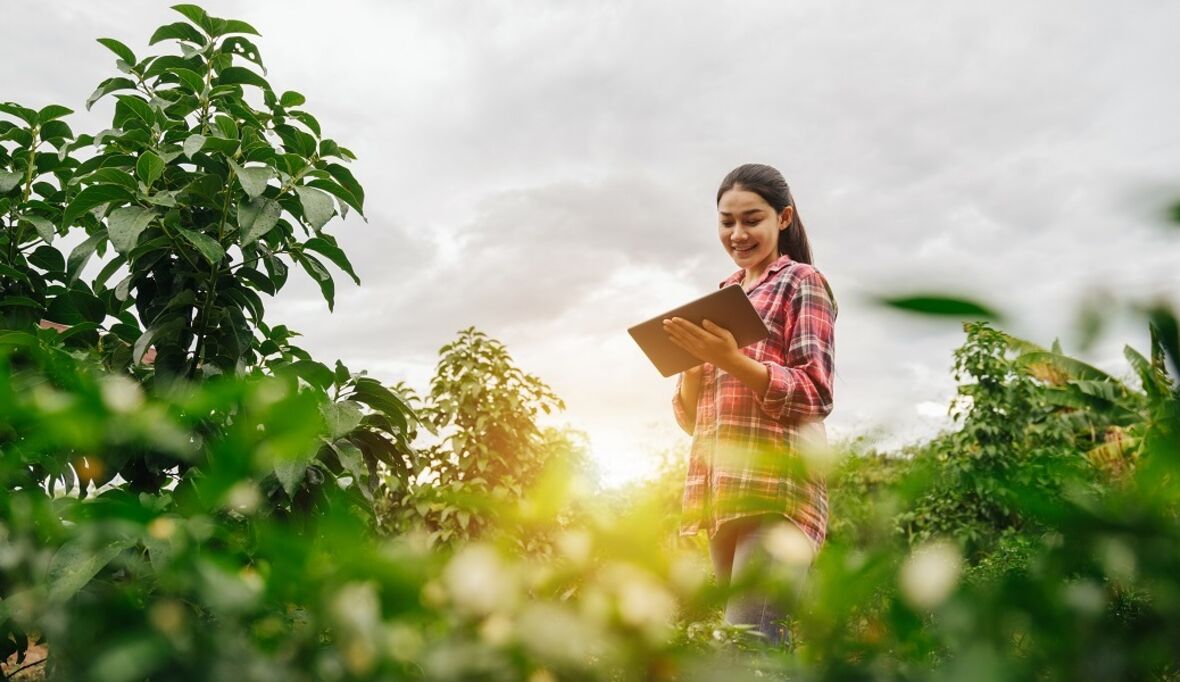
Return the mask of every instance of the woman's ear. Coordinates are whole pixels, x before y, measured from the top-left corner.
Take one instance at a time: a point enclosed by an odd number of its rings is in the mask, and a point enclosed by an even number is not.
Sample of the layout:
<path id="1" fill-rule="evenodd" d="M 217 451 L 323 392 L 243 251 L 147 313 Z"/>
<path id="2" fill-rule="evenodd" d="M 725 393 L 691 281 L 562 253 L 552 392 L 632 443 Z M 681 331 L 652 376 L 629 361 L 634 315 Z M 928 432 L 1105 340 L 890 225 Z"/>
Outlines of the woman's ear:
<path id="1" fill-rule="evenodd" d="M 794 209 L 792 205 L 785 206 L 780 216 L 780 230 L 788 229 L 793 219 L 793 213 Z"/>

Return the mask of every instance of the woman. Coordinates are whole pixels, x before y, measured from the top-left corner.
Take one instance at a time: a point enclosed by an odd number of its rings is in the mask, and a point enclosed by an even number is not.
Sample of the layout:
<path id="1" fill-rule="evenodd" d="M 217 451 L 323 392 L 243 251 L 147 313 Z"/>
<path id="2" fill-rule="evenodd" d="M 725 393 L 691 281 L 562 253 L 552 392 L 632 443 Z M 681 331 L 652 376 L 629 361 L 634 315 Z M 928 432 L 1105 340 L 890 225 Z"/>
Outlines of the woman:
<path id="1" fill-rule="evenodd" d="M 826 442 L 822 420 L 831 412 L 836 302 L 826 279 L 813 265 L 809 243 L 788 185 L 776 169 L 762 164 L 743 164 L 724 178 L 717 194 L 720 242 L 740 269 L 719 283 L 721 287 L 739 282 L 771 332 L 766 340 L 738 349 L 732 333 L 706 319 L 701 327 L 679 317 L 663 321 L 671 340 L 704 363 L 679 375 L 672 401 L 676 420 L 693 440 L 683 499 L 682 536 L 695 535 L 702 526 L 708 531 L 710 551 L 719 582 L 724 586 L 744 575 L 749 566 L 784 560 L 784 539 L 806 537 L 804 558 L 792 569 L 799 581 L 825 540 L 827 521 L 827 492 L 823 479 L 809 474 L 800 453 Z M 726 607 L 726 622 L 751 624 L 773 644 L 789 644 L 780 606 L 770 596 L 746 593 L 733 596 Z"/>

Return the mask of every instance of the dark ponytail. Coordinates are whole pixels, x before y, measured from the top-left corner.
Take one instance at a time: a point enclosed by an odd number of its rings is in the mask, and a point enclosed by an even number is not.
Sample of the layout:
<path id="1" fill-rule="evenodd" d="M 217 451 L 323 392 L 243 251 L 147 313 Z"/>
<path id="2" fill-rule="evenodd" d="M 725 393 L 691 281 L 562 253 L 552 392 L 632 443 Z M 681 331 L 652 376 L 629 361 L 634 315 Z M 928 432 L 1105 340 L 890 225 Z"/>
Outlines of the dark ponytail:
<path id="1" fill-rule="evenodd" d="M 779 214 L 789 205 L 793 207 L 791 224 L 779 233 L 778 249 L 780 254 L 788 254 L 792 260 L 813 265 L 811 248 L 797 207 L 788 185 L 780 172 L 773 167 L 763 164 L 750 163 L 739 166 L 730 172 L 723 180 L 717 193 L 717 205 L 725 192 L 735 188 L 751 191 L 759 195 Z"/>

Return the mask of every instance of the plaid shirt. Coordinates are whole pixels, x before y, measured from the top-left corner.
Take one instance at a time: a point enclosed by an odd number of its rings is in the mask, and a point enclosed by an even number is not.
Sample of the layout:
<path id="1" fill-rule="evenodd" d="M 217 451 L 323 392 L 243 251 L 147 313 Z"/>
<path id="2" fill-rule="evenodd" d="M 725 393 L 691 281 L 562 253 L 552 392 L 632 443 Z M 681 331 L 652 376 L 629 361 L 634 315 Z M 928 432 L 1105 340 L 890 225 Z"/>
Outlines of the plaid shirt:
<path id="1" fill-rule="evenodd" d="M 828 505 L 826 481 L 805 471 L 798 453 L 810 443 L 827 444 L 822 420 L 833 408 L 834 326 L 837 309 L 828 281 L 813 267 L 782 254 L 746 293 L 771 332 L 769 338 L 741 349 L 743 353 L 768 365 L 770 382 L 766 394 L 758 395 L 739 380 L 709 363 L 703 364 L 694 424 L 690 420 L 679 398 L 683 375 L 679 375 L 672 401 L 676 420 L 693 438 L 682 501 L 681 536 L 694 536 L 703 525 L 711 538 L 723 521 L 768 511 L 781 512 L 801 529 L 818 552 L 826 536 Z M 722 280 L 718 288 L 743 281 L 744 269 Z"/>

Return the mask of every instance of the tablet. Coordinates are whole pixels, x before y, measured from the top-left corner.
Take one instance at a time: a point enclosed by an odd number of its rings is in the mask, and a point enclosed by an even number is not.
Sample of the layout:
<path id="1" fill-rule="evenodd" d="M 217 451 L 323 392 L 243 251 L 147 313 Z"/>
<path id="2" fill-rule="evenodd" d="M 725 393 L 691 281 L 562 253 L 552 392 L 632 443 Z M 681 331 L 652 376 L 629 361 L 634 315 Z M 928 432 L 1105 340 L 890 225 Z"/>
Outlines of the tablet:
<path id="1" fill-rule="evenodd" d="M 734 283 L 716 291 L 628 328 L 628 332 L 658 370 L 666 377 L 701 364 L 701 361 L 674 343 L 663 328 L 662 320 L 679 317 L 700 325 L 707 319 L 729 330 L 734 335 L 739 349 L 769 337 L 770 332 L 739 283 Z"/>

